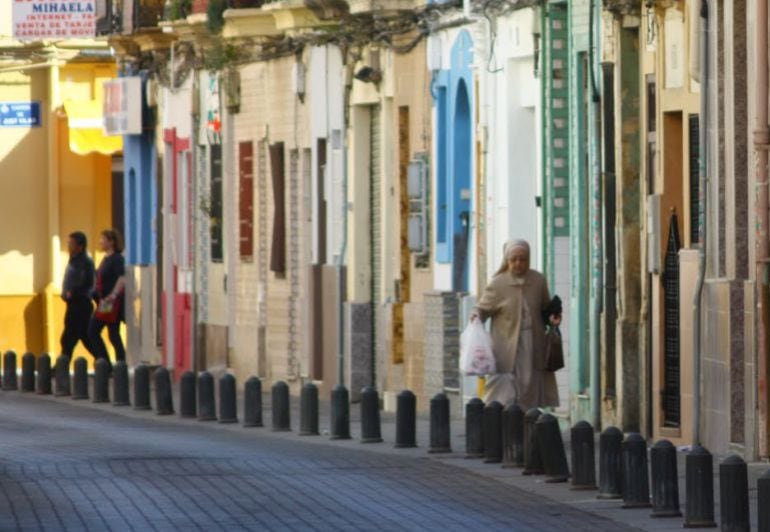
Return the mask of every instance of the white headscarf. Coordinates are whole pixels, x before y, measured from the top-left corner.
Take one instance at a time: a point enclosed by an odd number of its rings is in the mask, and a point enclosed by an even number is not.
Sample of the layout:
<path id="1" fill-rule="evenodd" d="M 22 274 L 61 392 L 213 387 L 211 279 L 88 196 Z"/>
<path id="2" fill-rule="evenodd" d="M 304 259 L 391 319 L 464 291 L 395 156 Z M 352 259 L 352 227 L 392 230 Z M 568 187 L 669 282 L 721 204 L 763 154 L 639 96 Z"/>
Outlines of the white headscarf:
<path id="1" fill-rule="evenodd" d="M 530 254 L 530 247 L 528 242 L 523 239 L 514 239 L 506 242 L 503 248 L 503 258 L 502 263 L 497 273 L 498 274 L 502 273 L 508 270 L 508 261 L 516 250 L 524 250 L 529 258 Z"/>

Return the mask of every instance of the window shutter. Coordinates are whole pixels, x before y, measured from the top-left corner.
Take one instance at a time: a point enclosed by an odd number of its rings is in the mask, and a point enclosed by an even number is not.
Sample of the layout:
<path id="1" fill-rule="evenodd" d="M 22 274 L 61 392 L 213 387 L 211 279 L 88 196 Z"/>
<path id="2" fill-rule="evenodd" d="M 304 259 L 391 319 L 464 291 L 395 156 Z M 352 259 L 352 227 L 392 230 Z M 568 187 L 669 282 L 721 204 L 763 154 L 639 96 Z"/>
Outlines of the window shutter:
<path id="1" fill-rule="evenodd" d="M 221 145 L 210 145 L 211 156 L 210 163 L 210 214 L 211 242 L 211 260 L 215 262 L 221 262 L 223 259 L 223 219 L 222 198 L 223 194 L 222 169 L 222 152 Z"/>
<path id="2" fill-rule="evenodd" d="M 253 147 L 252 142 L 240 142 L 239 147 L 239 201 L 240 255 L 242 260 L 247 261 L 253 261 L 254 233 L 254 224 L 253 220 L 254 212 L 254 184 L 253 161 Z"/>
<path id="3" fill-rule="evenodd" d="M 273 231 L 270 264 L 270 270 L 280 275 L 285 275 L 286 269 L 286 239 L 285 182 L 284 144 L 280 142 L 270 146 L 270 159 L 274 201 Z"/>

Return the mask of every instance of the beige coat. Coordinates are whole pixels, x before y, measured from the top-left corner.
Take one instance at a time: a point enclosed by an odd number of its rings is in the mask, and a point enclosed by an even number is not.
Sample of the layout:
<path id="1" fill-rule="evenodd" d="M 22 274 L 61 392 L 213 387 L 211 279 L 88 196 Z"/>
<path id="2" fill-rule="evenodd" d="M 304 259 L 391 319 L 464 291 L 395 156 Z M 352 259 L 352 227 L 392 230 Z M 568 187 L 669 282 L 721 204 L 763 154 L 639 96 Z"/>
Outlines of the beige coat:
<path id="1" fill-rule="evenodd" d="M 488 377 L 484 401 L 496 400 L 504 404 L 516 399 L 525 410 L 533 407 L 558 406 L 558 392 L 554 373 L 545 371 L 545 324 L 542 317 L 542 311 L 551 300 L 544 275 L 530 269 L 523 277 L 517 277 L 506 271 L 494 277 L 486 288 L 475 309 L 482 321 L 491 318 L 491 334 L 493 350 L 497 365 L 497 375 Z M 523 317 L 526 311 L 532 326 L 522 331 Z M 522 338 L 522 334 L 530 336 Z"/>

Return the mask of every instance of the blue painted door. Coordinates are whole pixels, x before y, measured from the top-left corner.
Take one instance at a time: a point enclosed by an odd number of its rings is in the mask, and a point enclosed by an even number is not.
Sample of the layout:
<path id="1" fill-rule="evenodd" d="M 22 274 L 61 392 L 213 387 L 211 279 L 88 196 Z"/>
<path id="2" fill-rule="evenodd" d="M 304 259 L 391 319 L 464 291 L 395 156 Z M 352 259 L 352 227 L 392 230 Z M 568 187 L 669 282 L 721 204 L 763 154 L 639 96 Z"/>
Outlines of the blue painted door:
<path id="1" fill-rule="evenodd" d="M 472 153 L 470 97 L 464 80 L 460 80 L 458 84 L 453 124 L 453 141 L 452 152 L 453 162 L 452 167 L 454 172 L 452 193 L 453 215 L 451 221 L 453 245 L 452 270 L 452 284 L 453 291 L 467 291 L 468 285 L 471 197 L 471 161 Z"/>

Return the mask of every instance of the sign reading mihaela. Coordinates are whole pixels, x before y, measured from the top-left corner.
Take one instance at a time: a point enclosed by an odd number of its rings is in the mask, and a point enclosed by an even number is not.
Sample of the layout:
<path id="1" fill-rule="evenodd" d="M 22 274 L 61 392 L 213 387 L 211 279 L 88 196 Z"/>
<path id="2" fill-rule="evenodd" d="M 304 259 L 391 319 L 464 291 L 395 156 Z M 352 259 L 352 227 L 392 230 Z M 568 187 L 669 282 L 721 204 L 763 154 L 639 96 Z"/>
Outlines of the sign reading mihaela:
<path id="1" fill-rule="evenodd" d="M 89 38 L 95 36 L 96 0 L 13 0 L 13 38 L 26 41 L 53 40 L 80 38 Z"/>

